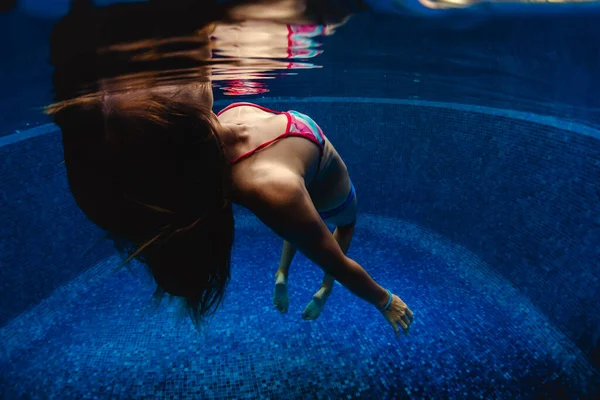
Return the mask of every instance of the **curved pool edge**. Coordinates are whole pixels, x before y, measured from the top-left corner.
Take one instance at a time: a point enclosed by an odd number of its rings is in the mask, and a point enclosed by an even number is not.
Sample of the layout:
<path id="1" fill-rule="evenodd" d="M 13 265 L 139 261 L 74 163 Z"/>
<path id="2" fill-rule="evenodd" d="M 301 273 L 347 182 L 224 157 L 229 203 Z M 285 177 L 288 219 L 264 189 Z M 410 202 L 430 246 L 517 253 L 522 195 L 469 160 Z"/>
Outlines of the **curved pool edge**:
<path id="1" fill-rule="evenodd" d="M 405 99 L 383 98 L 353 97 L 276 97 L 272 98 L 249 99 L 258 102 L 262 101 L 270 103 L 348 103 L 381 104 L 436 108 L 502 117 L 525 121 L 554 128 L 576 133 L 600 140 L 600 130 L 582 123 L 566 120 L 556 117 L 509 109 L 497 108 L 467 104 Z M 26 140 L 58 131 L 58 127 L 52 123 L 49 123 L 0 137 L 0 148 Z M 214 106 L 224 106 L 233 102 L 228 100 L 216 100 Z"/>
<path id="2" fill-rule="evenodd" d="M 377 123 L 376 115 L 371 110 L 377 110 L 378 103 L 384 110 L 386 106 L 390 117 L 400 120 L 411 117 L 411 114 L 421 112 L 430 114 L 432 118 L 439 118 L 437 133 L 432 132 L 434 139 L 444 143 L 447 130 L 445 129 L 452 120 L 457 119 L 454 123 L 455 141 L 460 145 L 466 139 L 479 139 L 485 131 L 487 123 L 481 120 L 487 119 L 493 121 L 495 115 L 500 117 L 494 125 L 490 124 L 489 129 L 494 129 L 493 135 L 504 138 L 498 146 L 510 147 L 515 142 L 530 141 L 534 147 L 519 147 L 521 152 L 533 149 L 532 156 L 538 157 L 545 157 L 544 147 L 538 149 L 537 145 L 543 145 L 546 133 L 557 139 L 558 146 L 554 146 L 553 155 L 561 154 L 567 151 L 575 138 L 579 144 L 573 148 L 578 149 L 583 144 L 589 149 L 594 149 L 594 157 L 598 159 L 596 154 L 600 149 L 596 140 L 600 137 L 597 130 L 581 124 L 571 124 L 566 121 L 550 117 L 504 109 L 498 109 L 451 103 L 441 103 L 401 99 L 390 99 L 338 97 L 298 98 L 281 97 L 272 99 L 266 98 L 252 100 L 258 103 L 273 103 L 273 107 L 294 107 L 296 103 L 300 109 L 319 111 L 319 115 L 331 124 L 337 124 L 336 114 L 332 114 L 328 109 L 337 107 L 338 116 L 350 111 L 359 112 L 357 122 Z M 59 157 L 60 137 L 55 136 L 49 137 L 45 134 L 59 132 L 58 127 L 52 124 L 46 124 L 17 133 L 5 141 L 6 145 L 23 142 L 22 146 L 13 148 L 1 149 L 10 156 L 13 150 L 16 156 L 22 147 L 24 151 L 31 152 L 31 160 L 35 163 L 38 159 L 36 143 L 46 143 L 54 147 L 57 165 L 60 161 Z M 530 298 L 546 306 L 547 316 L 555 312 L 556 305 L 551 303 L 548 309 L 547 295 L 543 292 L 540 297 L 538 292 L 540 288 L 552 289 L 557 282 L 547 275 L 555 268 L 556 272 L 576 270 L 558 263 L 557 265 L 540 265 L 542 270 L 522 279 L 530 284 L 531 294 Z M 589 346 L 596 346 L 597 340 L 594 333 L 584 332 L 585 321 L 571 324 L 574 328 L 562 326 L 569 339 L 581 344 L 580 348 L 586 351 L 596 351 L 596 348 Z M 542 188 L 547 188 L 551 195 L 553 183 L 546 180 L 540 180 L 540 176 L 547 173 L 553 168 L 564 171 L 569 171 L 569 166 L 576 166 L 581 157 L 577 158 L 579 154 L 572 154 L 566 163 L 553 163 L 556 165 L 548 165 L 554 162 L 550 160 L 544 164 L 544 168 L 538 168 L 541 175 L 532 176 L 533 182 L 543 183 Z M 512 271 L 518 271 L 517 267 L 529 265 L 527 258 L 522 258 L 523 254 L 519 249 L 509 246 L 511 252 L 505 253 L 511 256 L 511 260 L 516 259 L 517 263 L 512 267 Z M 550 297 L 550 302 L 555 302 L 557 298 L 564 300 L 563 308 L 568 311 L 564 304 L 573 304 L 576 310 L 578 305 L 585 304 L 586 299 L 574 296 L 570 299 L 565 295 L 558 292 L 556 297 Z M 506 264 L 507 257 L 502 256 L 498 259 L 505 262 L 499 263 L 488 262 L 488 265 L 493 265 L 506 272 L 506 276 L 510 276 L 511 270 L 505 271 L 504 266 L 510 266 L 514 264 Z M 436 203 L 431 205 L 438 214 L 435 220 L 440 221 L 440 212 L 444 213 L 448 212 L 448 208 L 442 203 Z M 525 121 L 517 124 L 527 128 L 522 132 L 518 130 L 507 131 L 502 128 L 504 124 L 510 125 L 514 122 L 518 122 Z M 533 239 L 533 244 L 541 243 L 540 236 L 535 235 L 537 231 L 533 226 L 527 233 L 527 238 Z M 415 117 L 411 129 L 427 125 L 431 120 Z M 384 131 L 379 131 L 379 144 L 385 144 L 387 140 L 395 137 Z M 417 214 L 416 220 L 409 219 L 413 222 L 417 222 L 422 228 L 431 228 L 427 223 L 427 219 L 420 218 Z M 482 253 L 481 241 L 475 239 L 469 242 L 473 247 L 469 247 L 471 251 L 479 249 Z M 538 285 L 537 281 L 529 279 L 534 277 L 541 278 L 548 278 L 549 282 L 546 286 Z M 502 242 L 495 242 L 493 236 L 485 236 L 488 244 L 499 246 Z M 438 224 L 439 229 L 438 233 L 447 233 L 450 225 Z M 536 131 L 544 129 L 549 126 L 555 132 L 546 132 L 538 136 Z M 470 196 L 469 199 L 476 204 L 483 204 L 478 196 Z M 597 324 L 590 313 L 583 316 L 588 319 L 595 328 Z M 215 103 L 219 107 L 232 102 L 227 100 L 220 100 Z M 39 142 L 28 143 L 23 141 L 37 137 L 42 137 Z M 513 180 L 515 184 L 511 188 L 523 187 L 522 182 Z M 63 167 L 59 167 L 56 172 L 60 177 L 64 175 Z M 10 177 L 11 164 L 9 160 L 5 165 Z M 414 207 L 408 210 L 415 215 L 420 209 Z M 522 211 L 519 207 L 518 213 L 508 212 L 509 216 L 518 215 Z M 511 231 L 501 239 L 506 240 L 511 238 Z M 470 122 L 471 128 L 465 128 L 464 122 Z M 494 181 L 478 181 L 485 184 L 481 187 L 487 187 L 487 182 Z M 464 205 L 460 199 L 456 201 L 459 206 Z M 395 162 L 392 158 L 390 166 L 396 166 Z M 414 139 L 419 143 L 423 139 L 418 137 Z M 441 187 L 437 182 L 433 182 L 437 188 Z M 536 205 L 533 203 L 526 203 L 525 206 Z M 516 286 L 525 291 L 527 287 Z M 363 111 L 367 114 L 362 117 L 360 116 Z M 560 321 L 553 326 L 561 326 Z M 477 192 L 470 191 L 465 193 L 472 194 Z M 428 167 L 436 166 L 431 162 Z M 580 229 L 578 236 L 583 237 Z M 502 155 L 497 155 L 498 159 L 502 159 Z M 570 313 L 565 313 L 566 317 L 569 318 Z M 548 239 L 545 244 L 552 244 Z M 2 147 L 1 140 L 4 139 L 0 137 L 0 147 Z M 558 197 L 554 198 L 559 205 Z M 513 205 L 516 198 L 512 197 Z M 467 170 L 465 176 L 470 176 Z M 516 281 L 522 281 L 519 276 Z M 576 131 L 582 135 L 575 135 Z M 595 158 L 588 158 L 593 162 Z M 558 181 L 565 183 L 565 179 Z M 470 187 L 463 187 L 463 189 L 470 189 Z M 473 118 L 479 121 L 472 122 Z M 569 190 L 567 193 L 576 193 Z M 559 133 L 555 131 L 558 126 Z M 565 274 L 556 276 L 560 276 L 564 278 Z M 355 162 L 360 163 L 360 158 Z M 586 176 L 597 176 L 597 174 L 590 175 Z M 462 163 L 465 165 L 471 165 L 468 163 Z M 495 258 L 494 253 L 490 257 Z M 369 172 L 373 173 L 372 167 Z M 407 108 L 421 106 L 418 108 Z M 568 209 L 563 207 L 562 211 Z M 12 159 L 7 156 L 7 160 Z M 594 166 L 598 164 L 588 164 Z M 559 239 L 563 236 L 558 235 Z M 462 210 L 466 210 L 463 206 Z"/>

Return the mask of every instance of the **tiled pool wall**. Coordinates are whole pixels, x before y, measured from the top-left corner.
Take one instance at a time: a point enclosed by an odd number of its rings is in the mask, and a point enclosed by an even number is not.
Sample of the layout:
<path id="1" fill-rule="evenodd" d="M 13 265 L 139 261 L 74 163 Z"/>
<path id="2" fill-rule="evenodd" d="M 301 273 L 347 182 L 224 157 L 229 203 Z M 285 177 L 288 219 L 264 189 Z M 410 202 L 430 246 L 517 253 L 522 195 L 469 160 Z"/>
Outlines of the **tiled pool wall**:
<path id="1" fill-rule="evenodd" d="M 1 327 L 13 318 L 46 297 L 55 289 L 69 281 L 114 252 L 105 240 L 98 242 L 104 234 L 92 224 L 77 207 L 69 191 L 63 161 L 63 155 L 59 132 L 48 125 L 34 128 L 16 135 L 0 137 L 0 221 L 0 318 Z"/>
<path id="2" fill-rule="evenodd" d="M 435 231 L 468 248 L 502 274 L 527 296 L 599 366 L 600 304 L 600 133 L 591 128 L 531 114 L 482 107 L 387 99 L 333 98 L 300 99 L 259 102 L 265 106 L 283 110 L 293 108 L 312 116 L 322 127 L 347 164 L 358 193 L 360 211 L 399 218 Z M 519 321 L 515 321 L 515 329 L 519 329 Z"/>
<path id="3" fill-rule="evenodd" d="M 403 219 L 444 235 L 473 252 L 507 278 L 579 346 L 598 368 L 599 304 L 600 217 L 600 144 L 597 130 L 534 115 L 480 107 L 384 99 L 335 98 L 253 100 L 259 104 L 279 110 L 294 109 L 309 114 L 319 123 L 345 160 L 358 192 L 360 211 Z M 102 235 L 75 206 L 67 187 L 59 132 L 49 131 L 22 141 L 15 140 L 0 147 L 1 198 L 4 205 L 0 210 L 4 223 L 0 231 L 0 326 L 44 298 L 53 290 L 113 253 L 108 242 L 95 243 Z M 226 102 L 218 102 L 216 109 L 224 106 Z"/>

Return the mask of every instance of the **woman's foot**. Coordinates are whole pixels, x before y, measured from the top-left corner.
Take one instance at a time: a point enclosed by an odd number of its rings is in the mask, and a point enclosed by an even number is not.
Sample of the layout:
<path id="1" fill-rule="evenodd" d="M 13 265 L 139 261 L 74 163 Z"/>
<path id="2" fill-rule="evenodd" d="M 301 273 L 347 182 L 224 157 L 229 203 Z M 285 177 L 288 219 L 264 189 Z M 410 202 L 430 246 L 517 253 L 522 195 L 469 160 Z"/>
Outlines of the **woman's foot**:
<path id="1" fill-rule="evenodd" d="M 308 304 L 302 314 L 303 319 L 308 320 L 314 320 L 318 318 L 324 307 L 326 301 L 330 294 L 332 290 L 329 288 L 325 288 L 321 287 L 317 293 L 313 295 L 312 301 Z"/>
<path id="2" fill-rule="evenodd" d="M 275 277 L 276 277 L 276 281 L 273 296 L 273 303 L 278 311 L 282 313 L 287 313 L 289 305 L 288 289 L 287 284 L 287 278 L 281 273 L 277 273 Z"/>

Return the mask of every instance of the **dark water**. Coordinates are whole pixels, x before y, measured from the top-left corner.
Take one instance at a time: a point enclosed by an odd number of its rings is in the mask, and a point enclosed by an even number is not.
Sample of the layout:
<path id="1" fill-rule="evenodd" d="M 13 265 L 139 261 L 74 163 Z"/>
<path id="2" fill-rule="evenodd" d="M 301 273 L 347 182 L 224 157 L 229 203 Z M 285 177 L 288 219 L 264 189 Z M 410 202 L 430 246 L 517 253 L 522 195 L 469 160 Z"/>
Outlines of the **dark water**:
<path id="1" fill-rule="evenodd" d="M 41 109 L 53 101 L 51 81 L 52 65 L 60 64 L 72 83 L 62 95 L 69 97 L 93 88 L 85 85 L 102 77 L 151 70 L 155 71 L 155 84 L 186 78 L 192 80 L 208 76 L 206 71 L 190 70 L 210 63 L 216 99 L 234 96 L 274 97 L 287 96 L 331 96 L 403 98 L 454 102 L 529 111 L 594 125 L 599 122 L 600 101 L 597 96 L 600 46 L 596 12 L 568 13 L 563 16 L 463 16 L 459 18 L 422 18 L 410 16 L 361 13 L 353 15 L 349 21 L 339 26 L 314 23 L 312 29 L 299 29 L 290 35 L 288 25 L 274 20 L 219 24 L 210 44 L 211 56 L 195 34 L 196 30 L 211 20 L 210 13 L 177 11 L 166 5 L 167 13 L 142 3 L 122 6 L 116 5 L 93 12 L 61 19 L 32 16 L 18 10 L 0 16 L 4 36 L 12 39 L 0 42 L 0 50 L 6 56 L 0 64 L 3 72 L 0 78 L 5 95 L 0 98 L 2 105 L 0 134 L 7 134 L 45 120 Z M 101 56 L 88 57 L 91 66 L 86 67 L 83 59 L 68 59 L 69 51 L 79 56 L 95 52 L 98 47 L 143 40 L 145 36 L 171 38 L 169 44 L 149 44 L 153 54 L 145 54 L 143 49 L 120 52 L 109 51 Z M 64 33 L 49 46 L 48 38 L 53 29 Z M 335 23 L 343 22 L 343 13 L 337 12 L 330 18 Z M 311 23 L 311 18 L 297 16 L 290 21 L 302 19 Z M 312 22 L 322 19 L 313 17 Z"/>
<path id="2" fill-rule="evenodd" d="M 6 345 L 0 357 L 0 394 L 7 398 L 142 398 L 146 397 L 215 398 L 592 398 L 598 386 L 597 273 L 593 263 L 598 250 L 594 202 L 597 191 L 597 128 L 600 123 L 600 28 L 596 12 L 520 16 L 471 14 L 436 17 L 349 12 L 338 7 L 276 8 L 272 2 L 252 10 L 252 19 L 240 18 L 229 8 L 192 1 L 155 1 L 92 7 L 83 2 L 67 16 L 14 10 L 0 16 L 0 31 L 10 40 L 0 40 L 0 145 L 8 224 L 1 273 L 4 294 L 0 336 Z M 240 211 L 232 282 L 223 309 L 202 337 L 188 325 L 175 325 L 172 309 L 151 318 L 141 318 L 153 285 L 125 271 L 111 272 L 116 260 L 106 246 L 91 259 L 83 257 L 96 238 L 70 198 L 62 168 L 59 135 L 54 127 L 28 128 L 50 122 L 42 107 L 84 104 L 104 94 L 150 89 L 171 90 L 200 83 L 210 84 L 219 108 L 232 100 L 278 105 L 277 98 L 319 117 L 331 138 L 341 145 L 367 210 L 361 215 L 351 256 L 368 262 L 369 273 L 402 293 L 419 317 L 411 336 L 397 343 L 384 333 L 388 327 L 339 285 L 322 317 L 312 325 L 298 318 L 319 279 L 319 271 L 302 257 L 293 267 L 293 308 L 283 317 L 270 308 L 272 277 L 281 242 L 250 216 Z M 37 234 L 45 245 L 26 247 Z M 17 273 L 3 266 L 24 262 Z M 415 112 L 415 106 L 435 111 Z"/>

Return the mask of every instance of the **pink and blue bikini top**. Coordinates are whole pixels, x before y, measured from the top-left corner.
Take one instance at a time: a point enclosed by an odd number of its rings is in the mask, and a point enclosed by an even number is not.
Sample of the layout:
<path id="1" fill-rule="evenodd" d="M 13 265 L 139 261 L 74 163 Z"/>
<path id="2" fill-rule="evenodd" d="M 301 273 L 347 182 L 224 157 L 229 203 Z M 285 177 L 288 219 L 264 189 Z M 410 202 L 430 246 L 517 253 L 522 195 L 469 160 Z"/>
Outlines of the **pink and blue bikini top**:
<path id="1" fill-rule="evenodd" d="M 258 151 L 268 146 L 281 139 L 288 137 L 299 137 L 304 138 L 316 144 L 320 151 L 317 172 L 319 171 L 325 143 L 325 138 L 321 129 L 316 122 L 306 115 L 292 110 L 284 112 L 275 111 L 252 103 L 244 102 L 237 102 L 229 105 L 218 113 L 217 116 L 233 108 L 241 106 L 247 106 L 254 107 L 273 114 L 284 114 L 287 118 L 287 124 L 285 132 L 274 138 L 241 155 L 232 161 L 232 165 L 244 159 L 249 157 Z"/>

